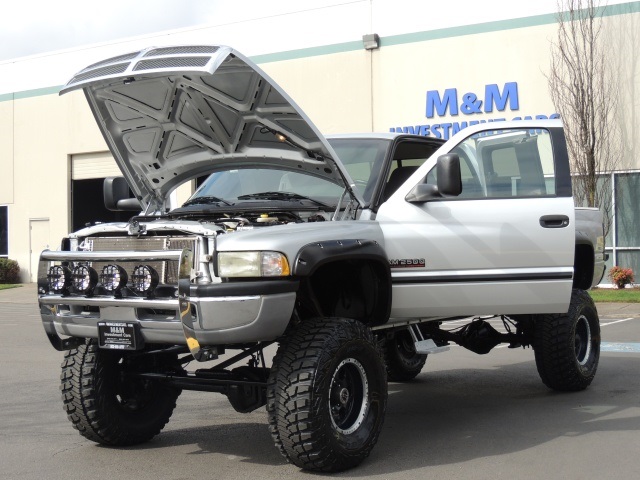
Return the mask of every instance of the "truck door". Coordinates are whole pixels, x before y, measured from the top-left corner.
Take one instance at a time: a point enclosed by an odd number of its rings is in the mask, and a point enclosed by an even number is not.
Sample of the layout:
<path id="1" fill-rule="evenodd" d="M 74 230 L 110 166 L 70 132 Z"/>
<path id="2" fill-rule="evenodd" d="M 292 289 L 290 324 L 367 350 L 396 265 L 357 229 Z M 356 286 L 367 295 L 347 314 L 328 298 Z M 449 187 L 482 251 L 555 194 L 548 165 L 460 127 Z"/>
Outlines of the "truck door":
<path id="1" fill-rule="evenodd" d="M 392 318 L 497 314 L 549 313 L 566 312 L 571 295 L 575 233 L 574 210 L 564 135 L 559 122 L 535 123 L 514 122 L 497 129 L 488 124 L 463 130 L 444 145 L 379 208 L 377 218 L 385 235 L 385 244 L 391 266 L 393 286 Z M 405 198 L 417 183 L 436 183 L 436 157 L 446 153 L 457 153 L 460 158 L 463 190 L 458 197 L 437 197 L 421 203 L 410 203 Z"/>

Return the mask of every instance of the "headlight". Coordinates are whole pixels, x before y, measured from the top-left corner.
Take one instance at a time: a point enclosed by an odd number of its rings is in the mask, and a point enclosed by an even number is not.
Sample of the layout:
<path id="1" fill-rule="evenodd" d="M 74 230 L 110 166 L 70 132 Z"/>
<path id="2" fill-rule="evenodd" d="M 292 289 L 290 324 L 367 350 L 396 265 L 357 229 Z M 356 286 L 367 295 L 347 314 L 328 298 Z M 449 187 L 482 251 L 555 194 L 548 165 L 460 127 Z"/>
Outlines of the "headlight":
<path id="1" fill-rule="evenodd" d="M 263 277 L 286 276 L 290 274 L 289 264 L 285 255 L 278 252 L 269 252 L 250 251 L 246 252 L 222 252 L 218 253 L 218 273 L 220 277 Z"/>
<path id="2" fill-rule="evenodd" d="M 126 271 L 121 267 L 117 265 L 105 265 L 103 268 L 100 278 L 104 288 L 108 291 L 118 293 L 120 289 L 126 285 L 128 278 Z"/>
<path id="3" fill-rule="evenodd" d="M 56 293 L 63 293 L 68 290 L 68 289 L 72 282 L 70 269 L 68 267 L 56 265 L 51 267 L 47 276 L 50 290 Z"/>
<path id="4" fill-rule="evenodd" d="M 94 269 L 85 265 L 80 265 L 73 268 L 72 279 L 74 290 L 80 293 L 91 294 L 93 291 L 98 281 L 98 274 Z"/>
<path id="5" fill-rule="evenodd" d="M 134 268 L 132 276 L 132 285 L 134 290 L 140 293 L 152 294 L 159 282 L 159 276 L 155 269 L 146 265 L 139 265 Z"/>

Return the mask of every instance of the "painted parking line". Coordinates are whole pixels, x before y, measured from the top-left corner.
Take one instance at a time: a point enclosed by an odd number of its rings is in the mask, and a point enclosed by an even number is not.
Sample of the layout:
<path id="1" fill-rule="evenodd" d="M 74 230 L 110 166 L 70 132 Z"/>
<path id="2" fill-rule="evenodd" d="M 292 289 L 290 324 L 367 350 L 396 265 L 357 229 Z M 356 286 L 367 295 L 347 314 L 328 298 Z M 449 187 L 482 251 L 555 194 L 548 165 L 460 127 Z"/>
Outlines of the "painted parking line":
<path id="1" fill-rule="evenodd" d="M 602 327 L 627 321 L 634 320 L 635 317 L 629 317 L 631 318 L 622 319 L 608 322 L 604 323 L 601 322 L 600 325 Z"/>
<path id="2" fill-rule="evenodd" d="M 601 352 L 606 352 L 629 353 L 640 353 L 640 343 L 627 343 L 605 342 L 601 342 Z"/>
<path id="3" fill-rule="evenodd" d="M 610 342 L 601 342 L 600 351 L 603 352 L 626 353 L 640 353 L 640 343 L 632 343 Z M 502 344 L 495 347 L 495 349 L 507 348 L 510 345 L 506 344 Z"/>

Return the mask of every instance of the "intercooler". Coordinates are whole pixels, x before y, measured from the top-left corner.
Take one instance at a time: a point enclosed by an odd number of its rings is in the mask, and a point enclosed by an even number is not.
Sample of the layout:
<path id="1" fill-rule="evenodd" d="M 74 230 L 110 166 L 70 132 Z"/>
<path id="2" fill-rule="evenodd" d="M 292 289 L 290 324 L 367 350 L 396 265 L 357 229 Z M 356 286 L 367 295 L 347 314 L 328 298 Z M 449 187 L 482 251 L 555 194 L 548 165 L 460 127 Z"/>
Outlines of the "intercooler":
<path id="1" fill-rule="evenodd" d="M 90 251 L 98 252 L 102 251 L 145 252 L 155 251 L 178 250 L 188 248 L 194 252 L 196 239 L 191 237 L 146 236 L 144 237 L 88 237 L 85 242 Z M 174 285 L 178 283 L 178 261 L 154 261 L 145 263 L 152 267 L 158 272 L 160 284 L 165 284 Z M 123 261 L 117 263 L 130 273 L 141 262 L 127 262 Z M 92 262 L 91 266 L 97 271 L 100 272 L 107 262 Z"/>

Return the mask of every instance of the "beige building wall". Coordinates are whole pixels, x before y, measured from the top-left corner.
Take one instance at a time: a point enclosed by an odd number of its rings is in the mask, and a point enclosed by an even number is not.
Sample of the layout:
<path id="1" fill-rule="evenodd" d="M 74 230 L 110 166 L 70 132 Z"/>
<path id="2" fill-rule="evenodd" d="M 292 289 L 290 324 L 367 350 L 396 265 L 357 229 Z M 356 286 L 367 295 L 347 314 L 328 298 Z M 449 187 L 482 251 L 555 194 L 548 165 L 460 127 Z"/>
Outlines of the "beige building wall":
<path id="1" fill-rule="evenodd" d="M 108 151 L 108 148 L 96 124 L 83 92 L 81 91 L 74 91 L 61 96 L 55 96 L 58 100 L 60 107 L 61 122 L 64 127 L 64 141 L 69 155 Z"/>
<path id="2" fill-rule="evenodd" d="M 62 104 L 57 97 L 48 95 L 17 100 L 13 101 L 14 115 L 14 203 L 9 208 L 9 257 L 18 261 L 24 274 L 30 271 L 32 260 L 29 252 L 48 246 L 54 248 L 59 245 L 59 240 L 68 228 L 68 169 L 66 133 L 61 118 Z M 36 230 L 32 235 L 32 229 Z"/>
<path id="3" fill-rule="evenodd" d="M 606 38 L 608 42 L 608 52 L 616 53 L 609 58 L 613 65 L 613 71 L 617 73 L 614 80 L 618 91 L 618 103 L 615 114 L 616 120 L 621 127 L 620 132 L 622 149 L 620 167 L 626 169 L 640 169 L 640 13 L 615 16 L 608 19 Z"/>
<path id="4" fill-rule="evenodd" d="M 373 76 L 375 106 L 374 127 L 375 131 L 384 131 L 391 127 L 496 118 L 505 118 L 509 120 L 517 116 L 545 114 L 549 115 L 555 112 L 548 94 L 547 83 L 544 74 L 549 64 L 548 41 L 556 32 L 555 24 L 540 26 L 513 30 L 493 32 L 397 45 L 382 48 L 374 53 Z M 474 92 L 482 98 L 486 84 L 497 84 L 501 86 L 508 82 L 518 82 L 520 110 L 477 114 L 426 118 L 426 91 L 431 90 L 443 91 L 448 88 L 457 88 L 459 97 L 468 92 Z"/>
<path id="5" fill-rule="evenodd" d="M 0 163 L 1 167 L 0 174 L 0 205 L 8 205 L 13 203 L 14 189 L 14 124 L 13 120 L 14 108 L 13 102 L 0 102 Z"/>
<path id="6" fill-rule="evenodd" d="M 372 130 L 371 52 L 363 50 L 262 64 L 261 68 L 277 82 L 295 101 L 323 133 L 339 133 Z"/>
<path id="7" fill-rule="evenodd" d="M 72 156 L 76 154 L 108 151 L 82 94 L 75 93 L 67 96 L 46 95 L 23 98 L 0 103 L 0 127 L 3 132 L 11 132 L 12 138 L 8 141 L 2 141 L 2 166 L 0 204 L 8 205 L 9 257 L 18 261 L 21 268 L 23 280 L 33 279 L 31 273 L 37 266 L 37 254 L 44 248 L 58 248 L 63 237 L 70 232 L 70 188 L 71 184 L 70 165 Z"/>

